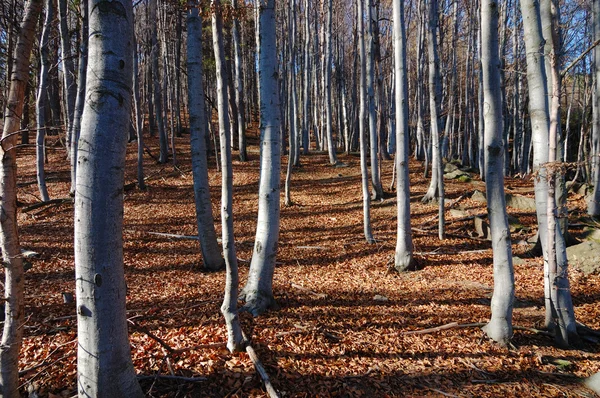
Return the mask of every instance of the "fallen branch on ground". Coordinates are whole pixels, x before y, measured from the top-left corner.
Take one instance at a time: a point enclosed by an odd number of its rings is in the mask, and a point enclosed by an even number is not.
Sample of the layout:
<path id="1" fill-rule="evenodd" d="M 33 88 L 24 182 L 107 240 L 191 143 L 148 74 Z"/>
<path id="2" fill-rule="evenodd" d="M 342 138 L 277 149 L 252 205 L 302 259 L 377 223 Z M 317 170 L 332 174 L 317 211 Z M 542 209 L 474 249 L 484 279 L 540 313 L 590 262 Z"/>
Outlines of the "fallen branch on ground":
<path id="1" fill-rule="evenodd" d="M 304 287 L 300 285 L 294 283 L 290 283 L 291 287 L 292 287 L 320 298 L 326 298 L 327 296 L 327 294 L 322 293 L 318 293 Z"/>
<path id="2" fill-rule="evenodd" d="M 175 351 L 174 349 L 163 340 L 151 332 L 147 328 L 136 323 L 132 320 L 128 319 L 129 324 L 135 329 L 139 331 L 144 333 L 157 342 L 170 353 L 174 353 Z"/>
<path id="3" fill-rule="evenodd" d="M 73 203 L 73 198 L 69 197 L 65 197 L 67 198 L 61 198 L 53 199 L 48 201 L 36 203 L 26 207 L 22 210 L 25 213 L 29 212 L 36 209 L 51 205 L 61 204 L 68 203 Z"/>
<path id="4" fill-rule="evenodd" d="M 155 375 L 138 375 L 137 378 L 139 380 L 147 380 L 152 379 L 154 380 L 159 379 L 179 381 L 188 382 L 202 382 L 208 379 L 205 377 L 189 377 L 169 375 L 164 375 L 159 374 Z"/>
<path id="5" fill-rule="evenodd" d="M 242 332 L 244 340 L 247 342 L 246 347 L 246 351 L 254 365 L 257 372 L 262 379 L 265 385 L 269 397 L 274 398 L 279 398 L 278 394 L 271 382 L 269 376 L 255 351 L 250 342 L 244 333 Z"/>
<path id="6" fill-rule="evenodd" d="M 447 324 L 431 328 L 424 329 L 420 330 L 406 331 L 399 333 L 402 335 L 427 334 L 450 329 L 461 328 L 483 327 L 488 324 L 483 322 L 479 323 L 461 324 L 456 322 L 452 322 Z M 517 330 L 533 332 L 533 333 L 553 337 L 554 335 L 550 332 L 533 328 L 526 327 L 520 326 L 512 326 L 513 330 Z"/>

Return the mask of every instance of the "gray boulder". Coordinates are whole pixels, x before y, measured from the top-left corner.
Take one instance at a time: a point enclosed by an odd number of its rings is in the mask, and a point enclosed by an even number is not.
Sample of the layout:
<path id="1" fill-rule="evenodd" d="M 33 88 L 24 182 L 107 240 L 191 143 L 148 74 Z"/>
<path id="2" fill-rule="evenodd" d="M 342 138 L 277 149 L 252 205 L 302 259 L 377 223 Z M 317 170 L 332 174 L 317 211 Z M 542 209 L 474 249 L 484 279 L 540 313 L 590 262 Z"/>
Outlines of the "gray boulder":
<path id="1" fill-rule="evenodd" d="M 567 255 L 569 264 L 577 268 L 587 275 L 592 274 L 596 274 L 600 272 L 600 242 L 594 241 L 587 241 L 580 244 L 572 246 L 567 248 Z"/>

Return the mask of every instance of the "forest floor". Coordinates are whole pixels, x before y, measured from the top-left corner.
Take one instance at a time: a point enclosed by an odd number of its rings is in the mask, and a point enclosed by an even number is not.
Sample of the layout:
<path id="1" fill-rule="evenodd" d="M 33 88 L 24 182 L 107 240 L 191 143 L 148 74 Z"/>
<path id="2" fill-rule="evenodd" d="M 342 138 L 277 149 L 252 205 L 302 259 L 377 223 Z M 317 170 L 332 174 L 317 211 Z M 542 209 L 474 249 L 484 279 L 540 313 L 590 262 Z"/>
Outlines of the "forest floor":
<path id="1" fill-rule="evenodd" d="M 515 330 L 512 349 L 504 349 L 487 340 L 479 327 L 456 327 L 419 334 L 406 333 L 455 323 L 466 324 L 486 322 L 490 316 L 490 299 L 493 287 L 491 246 L 488 241 L 468 237 L 473 221 L 455 221 L 451 214 L 447 215 L 448 238 L 441 242 L 437 236 L 437 205 L 420 203 L 428 185 L 421 163 L 411 162 L 411 213 L 418 270 L 402 273 L 390 272 L 396 240 L 395 196 L 390 188 L 393 161 L 382 161 L 382 180 L 389 197 L 372 205 L 372 225 L 377 244 L 368 245 L 363 236 L 359 157 L 355 155 L 338 155 L 346 167 L 329 167 L 325 153 L 304 155 L 292 178 L 293 207 L 281 207 L 281 229 L 274 290 L 279 308 L 254 319 L 242 313 L 242 324 L 281 397 L 421 397 L 425 396 L 490 397 L 594 397 L 593 393 L 581 385 L 581 379 L 600 370 L 600 358 L 597 345 L 568 350 L 555 348 L 551 337 L 525 330 Z M 138 374 L 206 378 L 198 381 L 144 377 L 140 382 L 147 396 L 232 397 L 258 397 L 267 395 L 248 355 L 227 352 L 224 322 L 219 310 L 224 290 L 224 272 L 202 272 L 198 241 L 174 238 L 160 234 L 195 235 L 196 228 L 188 136 L 176 139 L 178 167 L 160 165 L 146 156 L 147 191 L 140 191 L 131 184 L 125 194 L 124 249 L 133 362 Z M 20 366 L 23 393 L 43 397 L 68 397 L 76 394 L 76 326 L 75 304 L 63 304 L 63 293 L 74 294 L 73 205 L 71 200 L 31 210 L 27 206 L 40 202 L 35 181 L 34 148 L 24 148 L 19 159 L 20 240 L 23 247 L 39 253 L 26 275 L 26 325 Z M 535 215 L 509 208 L 509 213 L 519 218 L 524 228 L 513 234 L 513 252 L 525 260 L 515 265 L 516 293 L 514 324 L 527 328 L 542 328 L 544 320 L 542 259 L 528 256 L 522 241 L 535 233 Z M 233 160 L 235 232 L 242 284 L 246 279 L 256 226 L 259 161 L 257 146 L 251 147 L 247 163 Z M 576 318 L 593 329 L 600 329 L 600 276 L 586 276 L 574 269 L 570 274 Z M 49 147 L 46 169 L 51 198 L 68 198 L 69 182 L 68 164 L 63 148 Z M 469 214 L 486 214 L 485 205 L 469 199 L 474 189 L 484 191 L 484 183 L 446 180 L 446 197 Z M 220 176 L 214 156 L 210 157 L 214 217 L 219 218 Z M 507 179 L 506 190 L 533 196 L 532 179 Z M 135 182 L 136 142 L 128 147 L 126 184 Z M 569 203 L 572 221 L 584 213 L 584 199 L 571 195 Z M 157 153 L 157 139 L 145 139 L 152 152 Z M 571 230 L 576 237 L 582 230 Z"/>

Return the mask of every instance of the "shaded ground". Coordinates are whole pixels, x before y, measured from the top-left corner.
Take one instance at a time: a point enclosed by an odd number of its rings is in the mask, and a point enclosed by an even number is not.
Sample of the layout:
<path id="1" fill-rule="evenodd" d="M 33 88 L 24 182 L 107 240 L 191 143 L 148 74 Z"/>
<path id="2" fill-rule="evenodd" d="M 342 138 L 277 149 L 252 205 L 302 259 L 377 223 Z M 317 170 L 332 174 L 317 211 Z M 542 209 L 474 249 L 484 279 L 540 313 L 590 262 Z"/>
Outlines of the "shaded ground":
<path id="1" fill-rule="evenodd" d="M 556 350 L 550 338 L 525 331 L 515 331 L 515 350 L 503 350 L 486 340 L 479 328 L 455 328 L 429 334 L 402 334 L 447 324 L 485 322 L 489 317 L 489 304 L 493 286 L 490 243 L 468 237 L 470 221 L 454 222 L 448 217 L 450 237 L 441 243 L 437 238 L 437 206 L 418 202 L 428 187 L 420 163 L 411 163 L 411 200 L 415 250 L 420 270 L 400 275 L 388 272 L 395 245 L 395 197 L 372 205 L 372 219 L 376 245 L 366 245 L 362 233 L 359 157 L 351 155 L 338 156 L 348 167 L 329 167 L 326 154 L 310 154 L 294 172 L 291 192 L 295 206 L 282 208 L 280 247 L 274 285 L 279 310 L 255 319 L 242 315 L 243 324 L 278 390 L 285 397 L 491 396 L 595 396 L 579 384 L 579 379 L 600 370 L 600 356 L 596 345 L 580 350 Z M 157 374 L 208 378 L 198 383 L 157 379 L 144 379 L 141 384 L 148 396 L 265 397 L 261 382 L 246 354 L 231 354 L 223 347 L 209 346 L 225 342 L 224 324 L 219 311 L 224 284 L 224 273 L 202 273 L 198 242 L 191 240 L 171 239 L 153 233 L 196 234 L 188 137 L 177 138 L 179 166 L 159 165 L 146 158 L 147 191 L 130 190 L 125 193 L 125 261 L 130 319 L 181 352 L 172 355 L 140 328 L 130 328 L 132 351 L 136 371 L 145 376 Z M 41 253 L 27 274 L 27 318 L 21 366 L 23 391 L 36 390 L 41 397 L 76 395 L 76 327 L 75 304 L 63 304 L 62 292 L 74 293 L 74 267 L 72 237 L 72 204 L 65 203 L 19 214 L 22 247 Z M 256 224 L 258 173 L 258 152 L 250 150 L 248 163 L 234 162 L 234 197 L 235 229 L 242 282 L 247 274 Z M 544 320 L 541 258 L 528 258 L 516 267 L 516 294 L 515 325 L 540 328 Z M 571 271 L 571 283 L 578 321 L 600 330 L 600 278 Z M 50 148 L 47 170 L 51 198 L 68 196 L 68 165 L 63 149 Z M 19 160 L 19 201 L 26 205 L 39 202 L 35 181 L 33 149 L 25 148 Z M 446 180 L 449 200 L 465 197 L 456 204 L 471 214 L 485 213 L 485 206 L 470 200 L 467 193 L 485 188 L 481 182 L 463 183 Z M 510 211 L 530 230 L 513 234 L 514 252 L 522 255 L 527 248 L 516 243 L 535 232 L 533 215 Z M 218 217 L 220 175 L 210 159 L 214 214 Z M 507 189 L 522 193 L 532 192 L 532 180 L 507 180 Z M 135 142 L 129 146 L 127 182 L 135 181 Z M 386 191 L 390 191 L 392 161 L 384 161 L 382 175 Z M 575 217 L 583 206 L 583 199 L 573 197 L 569 203 Z M 570 361 L 565 370 L 551 363 L 555 357 Z M 374 301 L 375 294 L 387 297 L 387 301 Z M 156 152 L 156 140 L 147 144 Z"/>

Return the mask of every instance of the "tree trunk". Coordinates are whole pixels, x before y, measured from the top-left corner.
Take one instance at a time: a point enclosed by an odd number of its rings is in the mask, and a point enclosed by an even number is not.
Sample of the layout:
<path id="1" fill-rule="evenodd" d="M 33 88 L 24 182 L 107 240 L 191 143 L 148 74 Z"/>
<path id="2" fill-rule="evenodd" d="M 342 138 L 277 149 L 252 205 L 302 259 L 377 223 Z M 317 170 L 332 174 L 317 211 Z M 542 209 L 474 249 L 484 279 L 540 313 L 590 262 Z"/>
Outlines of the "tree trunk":
<path id="1" fill-rule="evenodd" d="M 367 147 L 365 121 L 367 114 L 367 65 L 365 45 L 364 24 L 363 18 L 364 12 L 363 0 L 357 0 L 358 8 L 357 16 L 358 32 L 358 39 L 360 62 L 360 74 L 359 125 L 358 133 L 359 137 L 361 172 L 361 180 L 363 203 L 363 228 L 366 241 L 370 244 L 375 243 L 371 226 L 370 209 L 369 178 L 367 164 Z"/>
<path id="2" fill-rule="evenodd" d="M 123 191 L 127 133 L 130 123 L 132 88 L 132 28 L 133 10 L 131 1 L 118 0 L 108 3 L 101 0 L 91 0 L 89 20 L 91 36 L 89 43 L 89 57 L 86 102 L 82 123 L 82 131 L 78 156 L 77 183 L 75 201 L 75 260 L 78 324 L 78 391 L 80 397 L 143 397 L 132 363 L 126 315 L 126 288 L 124 275 L 122 230 L 123 222 Z"/>
<path id="3" fill-rule="evenodd" d="M 240 46 L 240 26 L 238 18 L 233 18 L 232 25 L 232 33 L 234 53 L 234 72 L 235 100 L 238 112 L 237 111 L 238 121 L 238 136 L 239 158 L 243 162 L 247 161 L 247 148 L 245 132 L 246 122 L 245 118 L 244 91 L 242 68 L 242 56 Z M 235 12 L 242 12 L 239 8 L 236 0 L 232 0 L 232 7 Z"/>
<path id="4" fill-rule="evenodd" d="M 437 40 L 438 6 L 437 0 L 429 0 L 428 5 L 429 24 L 428 35 L 429 77 L 429 93 L 430 107 L 432 155 L 432 171 L 431 182 L 427 192 L 421 202 L 426 202 L 437 198 L 439 207 L 439 238 L 444 240 L 444 194 L 443 171 L 444 168 L 441 156 L 439 117 L 439 108 L 441 93 L 441 86 L 439 70 L 439 61 Z"/>
<path id="5" fill-rule="evenodd" d="M 368 30 L 367 39 L 366 69 L 367 99 L 368 112 L 369 132 L 370 155 L 371 169 L 371 179 L 373 190 L 373 200 L 379 200 L 383 199 L 383 189 L 380 177 L 380 170 L 378 152 L 379 147 L 377 129 L 377 114 L 375 106 L 375 94 L 374 90 L 375 80 L 375 59 L 374 32 L 373 25 L 379 21 L 372 21 L 372 0 L 366 0 L 366 14 Z"/>
<path id="6" fill-rule="evenodd" d="M 85 102 L 86 85 L 87 75 L 88 49 L 88 33 L 89 29 L 88 22 L 88 1 L 82 1 L 81 4 L 81 41 L 78 65 L 78 80 L 77 87 L 78 89 L 74 112 L 73 127 L 71 146 L 71 186 L 70 191 L 71 195 L 75 195 L 76 183 L 76 176 L 78 149 L 82 118 Z"/>
<path id="7" fill-rule="evenodd" d="M 138 187 L 141 191 L 146 189 L 143 162 L 144 145 L 143 134 L 143 126 L 142 111 L 141 107 L 138 62 L 138 58 L 137 39 L 134 30 L 133 35 L 133 92 L 134 110 L 134 118 L 137 135 L 137 175 Z"/>
<path id="8" fill-rule="evenodd" d="M 557 160 L 558 131 L 560 127 L 560 107 L 561 81 L 558 62 L 559 53 L 561 49 L 559 31 L 558 5 L 552 0 L 543 0 L 541 4 L 544 10 L 541 14 L 543 24 L 550 26 L 547 33 L 546 42 L 550 42 L 549 53 L 549 69 L 551 76 L 551 97 L 549 134 L 548 179 L 548 191 L 547 208 L 548 230 L 547 242 L 548 260 L 548 284 L 550 288 L 550 312 L 555 329 L 557 342 L 561 345 L 566 346 L 570 343 L 579 341 L 568 277 L 568 266 L 565 241 L 562 228 L 557 220 L 557 203 L 555 192 L 557 181 L 562 178 L 556 175 L 562 172 L 560 165 Z"/>
<path id="9" fill-rule="evenodd" d="M 46 109 L 49 86 L 49 71 L 51 64 L 49 56 L 50 49 L 49 46 L 49 38 L 52 27 L 51 25 L 54 17 L 54 6 L 52 0 L 45 0 L 45 6 L 46 12 L 39 46 L 40 54 L 40 72 L 38 84 L 38 89 L 36 101 L 36 118 L 37 124 L 36 147 L 36 175 L 41 199 L 44 203 L 50 199 L 48 193 L 45 178 L 45 172 L 44 168 L 45 158 L 46 116 Z"/>
<path id="10" fill-rule="evenodd" d="M 482 2 L 481 9 L 482 62 L 483 88 L 485 111 L 484 115 L 486 178 L 487 207 L 490 221 L 493 254 L 494 288 L 491 305 L 491 321 L 483 328 L 488 336 L 502 346 L 507 346 L 513 334 L 512 323 L 512 304 L 514 300 L 514 278 L 510 232 L 507 215 L 504 187 L 504 160 L 505 154 L 503 136 L 503 110 L 501 86 L 501 63 L 498 50 L 498 19 L 499 13 L 497 1 L 490 0 Z"/>
<path id="11" fill-rule="evenodd" d="M 25 6 L 23 19 L 14 50 L 14 62 L 10 79 L 10 87 L 4 115 L 4 125 L 0 150 L 1 159 L 0 168 L 0 244 L 5 275 L 4 290 L 5 306 L 4 304 L 5 318 L 0 345 L 0 397 L 18 397 L 19 377 L 18 363 L 23 334 L 24 310 L 24 279 L 23 260 L 21 255 L 17 222 L 17 190 L 16 181 L 17 177 L 16 150 L 20 120 L 22 115 L 25 89 L 29 78 L 29 59 L 35 38 L 35 30 L 42 7 L 42 0 L 29 0 Z"/>
<path id="12" fill-rule="evenodd" d="M 324 78 L 325 92 L 326 129 L 329 160 L 330 164 L 334 166 L 337 162 L 336 147 L 333 137 L 332 104 L 331 88 L 332 54 L 332 4 L 333 0 L 327 0 L 327 19 L 325 29 L 325 52 L 324 56 L 325 60 L 325 74 Z"/>
<path id="13" fill-rule="evenodd" d="M 404 19 L 404 0 L 394 0 L 393 4 L 394 36 L 394 63 L 396 116 L 396 153 L 395 157 L 397 176 L 396 192 L 397 196 L 397 239 L 395 253 L 395 268 L 399 271 L 406 271 L 413 261 L 413 248 L 411 228 L 410 209 L 409 161 L 408 86 L 406 67 L 406 50 L 405 45 L 406 41 Z"/>
<path id="14" fill-rule="evenodd" d="M 275 0 L 260 1 L 258 5 L 258 50 L 259 58 L 258 62 L 260 99 L 260 111 L 261 161 L 259 191 L 259 203 L 255 244 L 247 282 L 243 290 L 246 302 L 245 309 L 256 316 L 264 312 L 275 304 L 273 294 L 272 283 L 276 260 L 280 223 L 280 195 L 281 143 L 279 133 L 281 116 L 277 76 L 278 72 L 275 17 Z"/>
<path id="15" fill-rule="evenodd" d="M 221 310 L 226 322 L 228 341 L 227 345 L 231 352 L 243 350 L 243 340 L 241 328 L 239 321 L 237 304 L 239 279 L 233 227 L 233 177 L 231 147 L 231 133 L 228 109 L 228 101 L 226 64 L 225 53 L 223 48 L 221 4 L 219 0 L 212 0 L 211 4 L 212 14 L 212 21 L 213 45 L 215 57 L 217 92 L 217 100 L 221 156 L 222 191 L 221 202 L 222 240 L 223 251 L 226 267 L 226 283 L 224 299 Z"/>
<path id="16" fill-rule="evenodd" d="M 75 78 L 74 66 L 72 58 L 71 45 L 68 23 L 68 11 L 67 0 L 58 0 L 59 16 L 60 22 L 59 26 L 60 30 L 60 37 L 62 61 L 64 84 L 64 92 L 66 99 L 66 127 L 67 137 L 66 141 L 67 155 L 70 159 L 70 155 L 72 136 L 72 130 L 76 98 L 77 94 L 77 86 Z"/>
<path id="17" fill-rule="evenodd" d="M 594 90 L 593 114 L 592 145 L 596 150 L 592 155 L 594 159 L 592 163 L 594 167 L 592 174 L 593 178 L 592 182 L 594 186 L 593 194 L 588 205 L 588 214 L 593 217 L 600 217 L 600 46 L 594 47 L 594 66 L 593 73 L 595 74 L 596 82 Z M 600 40 L 600 2 L 596 0 L 591 2 L 593 3 L 593 23 L 595 35 L 595 40 Z"/>
<path id="18" fill-rule="evenodd" d="M 166 163 L 168 160 L 168 143 L 163 116 L 163 105 L 166 106 L 163 102 L 162 95 L 162 90 L 159 71 L 159 48 L 157 36 L 157 26 L 158 22 L 157 17 L 157 0 L 150 0 L 148 5 L 149 9 L 149 19 L 151 21 L 151 54 L 153 85 L 153 100 L 155 111 L 156 120 L 158 127 L 160 152 L 159 157 L 159 163 Z"/>
<path id="19" fill-rule="evenodd" d="M 187 30 L 188 34 L 187 45 L 188 104 L 190 127 L 190 141 L 197 227 L 202 255 L 205 269 L 211 271 L 216 271 L 222 269 L 224 262 L 217 241 L 211 202 L 208 175 L 207 144 L 208 130 L 207 132 L 208 123 L 205 111 L 202 56 L 202 22 L 197 3 L 192 0 L 187 16 Z"/>

